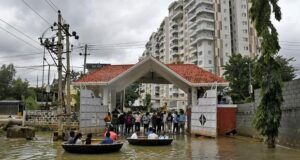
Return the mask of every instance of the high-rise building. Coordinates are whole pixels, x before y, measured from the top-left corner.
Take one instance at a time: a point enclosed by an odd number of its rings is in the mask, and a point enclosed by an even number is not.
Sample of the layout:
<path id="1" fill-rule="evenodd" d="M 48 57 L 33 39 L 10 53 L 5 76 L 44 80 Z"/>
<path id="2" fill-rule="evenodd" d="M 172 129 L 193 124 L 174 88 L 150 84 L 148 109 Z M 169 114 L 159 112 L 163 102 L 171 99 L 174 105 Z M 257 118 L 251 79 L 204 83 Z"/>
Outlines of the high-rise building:
<path id="1" fill-rule="evenodd" d="M 170 14 L 163 21 L 156 32 L 151 35 L 149 41 L 146 45 L 146 49 L 142 57 L 151 55 L 165 63 L 189 63 L 194 64 L 206 70 L 221 76 L 224 72 L 223 66 L 228 63 L 230 55 L 239 53 L 245 56 L 253 57 L 259 53 L 259 39 L 257 38 L 255 30 L 250 22 L 248 15 L 248 9 L 249 5 L 247 0 L 178 0 L 171 3 L 168 8 Z M 177 106 L 179 105 L 185 105 L 187 95 L 175 86 L 171 85 L 161 85 L 147 84 L 148 92 L 152 97 L 156 97 L 154 104 L 160 106 L 167 101 L 171 105 Z"/>

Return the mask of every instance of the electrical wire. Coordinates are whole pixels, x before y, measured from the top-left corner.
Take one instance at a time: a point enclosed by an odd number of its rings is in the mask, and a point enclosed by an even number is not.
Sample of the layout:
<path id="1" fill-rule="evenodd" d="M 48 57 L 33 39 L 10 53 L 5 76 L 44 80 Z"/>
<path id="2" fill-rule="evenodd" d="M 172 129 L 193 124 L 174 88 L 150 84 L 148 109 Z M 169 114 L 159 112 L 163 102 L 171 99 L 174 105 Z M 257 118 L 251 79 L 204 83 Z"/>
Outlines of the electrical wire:
<path id="1" fill-rule="evenodd" d="M 5 31 L 19 40 L 22 41 L 28 45 L 40 51 L 42 50 L 33 45 L 23 39 L 12 33 L 4 28 L 0 26 L 1 29 Z"/>
<path id="2" fill-rule="evenodd" d="M 51 26 L 51 24 L 43 17 L 36 11 L 24 0 L 22 0 L 25 5 L 29 8 L 43 20 L 49 25 Z"/>

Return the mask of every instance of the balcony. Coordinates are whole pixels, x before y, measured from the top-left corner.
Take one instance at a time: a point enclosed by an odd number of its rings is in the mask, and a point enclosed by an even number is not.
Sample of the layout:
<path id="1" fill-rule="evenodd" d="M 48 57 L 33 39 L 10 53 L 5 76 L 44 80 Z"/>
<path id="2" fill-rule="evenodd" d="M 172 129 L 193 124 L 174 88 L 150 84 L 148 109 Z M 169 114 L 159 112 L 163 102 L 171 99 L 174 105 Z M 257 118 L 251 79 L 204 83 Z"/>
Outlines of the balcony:
<path id="1" fill-rule="evenodd" d="M 190 54 L 194 54 L 198 52 L 197 51 L 196 47 L 193 47 L 189 49 Z"/>
<path id="2" fill-rule="evenodd" d="M 189 7 L 189 6 L 195 2 L 195 0 L 191 0 L 185 4 L 184 7 L 185 8 Z"/>
<path id="3" fill-rule="evenodd" d="M 172 20 L 174 20 L 183 16 L 183 10 L 181 9 L 177 10 L 175 10 L 172 16 Z"/>
<path id="4" fill-rule="evenodd" d="M 198 16 L 198 14 L 206 12 L 204 13 L 210 13 L 214 14 L 214 9 L 209 7 L 198 7 L 200 8 L 196 8 L 195 11 L 188 14 L 189 16 L 189 21 L 195 21 L 197 16 Z"/>
<path id="5" fill-rule="evenodd" d="M 190 31 L 190 35 L 191 37 L 195 37 L 199 32 L 204 31 L 209 31 L 213 32 L 214 30 L 214 25 L 203 24 L 199 24 L 201 25 L 198 25 L 195 29 Z"/>
<path id="6" fill-rule="evenodd" d="M 201 7 L 204 8 L 211 8 L 209 9 L 213 10 L 213 4 L 214 4 L 213 0 L 202 0 L 200 1 L 196 1 L 192 8 L 189 9 L 188 13 L 190 13 L 197 9 Z M 208 4 L 212 6 L 210 7 L 208 7 L 202 4 Z"/>
<path id="7" fill-rule="evenodd" d="M 203 40 L 214 40 L 213 35 L 203 34 L 198 34 L 196 38 L 191 38 L 191 45 L 194 46 L 199 42 Z"/>

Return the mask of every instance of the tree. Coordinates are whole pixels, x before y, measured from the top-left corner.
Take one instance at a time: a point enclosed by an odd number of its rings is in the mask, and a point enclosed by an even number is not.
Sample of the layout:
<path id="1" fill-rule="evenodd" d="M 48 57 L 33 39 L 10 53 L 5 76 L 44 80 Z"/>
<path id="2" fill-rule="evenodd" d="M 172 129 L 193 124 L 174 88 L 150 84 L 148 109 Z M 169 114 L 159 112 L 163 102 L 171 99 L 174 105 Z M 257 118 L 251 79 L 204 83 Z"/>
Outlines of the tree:
<path id="1" fill-rule="evenodd" d="M 15 99 L 20 100 L 22 100 L 22 96 L 26 96 L 27 98 L 27 94 L 29 83 L 27 80 L 23 81 L 20 77 L 18 78 L 17 79 L 13 81 L 12 91 L 12 95 Z"/>
<path id="2" fill-rule="evenodd" d="M 152 106 L 151 101 L 151 94 L 149 94 L 147 93 L 144 100 L 143 101 L 143 105 L 146 106 L 147 110 L 148 110 L 148 112 L 151 107 Z"/>
<path id="3" fill-rule="evenodd" d="M 288 59 L 281 56 L 278 56 L 277 55 L 276 60 L 280 65 L 281 67 L 281 71 L 280 71 L 283 82 L 291 81 L 292 80 L 296 77 L 295 73 L 296 69 L 289 63 L 296 60 L 293 59 L 295 58 L 290 58 Z"/>
<path id="4" fill-rule="evenodd" d="M 13 81 L 13 79 L 16 73 L 16 71 L 13 64 L 8 64 L 10 65 L 2 65 L 0 69 L 0 99 L 2 100 L 8 98 L 10 94 Z"/>
<path id="5" fill-rule="evenodd" d="M 125 106 L 130 106 L 129 104 L 129 100 L 132 104 L 134 103 L 137 98 L 138 100 L 139 94 L 139 85 L 138 83 L 134 83 L 132 84 L 126 88 L 125 102 Z"/>
<path id="6" fill-rule="evenodd" d="M 244 57 L 243 58 L 241 54 L 234 54 L 229 58 L 229 63 L 225 65 L 225 70 L 224 75 L 226 80 L 230 82 L 229 86 L 231 90 L 229 93 L 234 103 L 238 104 L 241 103 L 249 97 L 250 97 L 249 88 L 250 80 L 250 76 L 249 71 L 250 73 L 249 64 L 251 69 L 253 67 L 254 60 L 248 57 Z"/>
<path id="7" fill-rule="evenodd" d="M 224 69 L 225 69 L 224 75 L 226 80 L 230 82 L 229 85 L 230 89 L 231 89 L 229 93 L 232 98 L 233 102 L 238 104 L 241 103 L 248 102 L 248 100 L 252 100 L 252 98 L 249 93 L 250 76 L 251 78 L 251 83 L 254 89 L 260 88 L 259 87 L 259 77 L 255 77 L 254 74 L 255 76 L 254 70 L 252 69 L 256 63 L 258 63 L 256 58 L 252 59 L 248 57 L 242 57 L 241 54 L 233 54 L 230 58 L 228 63 L 226 64 Z M 280 64 L 281 68 L 280 72 L 282 79 L 283 77 L 283 81 L 289 81 L 295 78 L 294 68 L 289 62 L 293 61 L 293 58 L 287 59 L 282 57 L 282 56 L 278 56 L 274 59 Z M 248 73 L 251 71 L 251 74 Z"/>
<path id="8" fill-rule="evenodd" d="M 261 46 L 261 54 L 255 67 L 254 66 L 255 77 L 260 80 L 259 84 L 261 88 L 260 97 L 261 95 L 261 100 L 258 106 L 255 117 L 253 121 L 254 127 L 258 130 L 260 134 L 267 137 L 267 143 L 269 148 L 275 148 L 275 139 L 278 135 L 278 129 L 280 125 L 281 115 L 281 104 L 283 100 L 282 93 L 282 78 L 280 72 L 282 69 L 280 63 L 276 61 L 275 57 L 280 49 L 280 46 L 278 40 L 278 34 L 276 29 L 271 21 L 271 13 L 273 12 L 276 20 L 281 21 L 281 13 L 280 8 L 277 4 L 278 0 L 251 0 L 250 16 L 259 37 L 262 37 Z"/>

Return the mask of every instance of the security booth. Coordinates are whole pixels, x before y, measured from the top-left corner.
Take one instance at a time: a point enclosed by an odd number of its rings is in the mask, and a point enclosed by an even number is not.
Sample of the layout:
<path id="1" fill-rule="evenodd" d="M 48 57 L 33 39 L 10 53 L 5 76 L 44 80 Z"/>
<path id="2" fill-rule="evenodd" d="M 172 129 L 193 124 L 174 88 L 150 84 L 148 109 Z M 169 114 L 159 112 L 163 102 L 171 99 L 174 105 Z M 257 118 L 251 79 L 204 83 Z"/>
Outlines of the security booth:
<path id="1" fill-rule="evenodd" d="M 123 98 L 125 88 L 134 82 L 160 84 L 171 84 L 175 85 L 182 90 L 188 95 L 188 131 L 194 134 L 199 134 L 213 137 L 217 136 L 217 89 L 226 87 L 229 84 L 224 79 L 204 70 L 193 64 L 164 64 L 151 56 L 148 57 L 134 65 L 107 65 L 88 74 L 73 83 L 74 86 L 80 87 L 80 131 L 84 133 L 90 132 L 93 133 L 98 132 L 104 128 L 105 124 L 103 120 L 108 111 L 112 111 L 115 109 L 117 102 L 117 93 L 121 94 Z"/>

